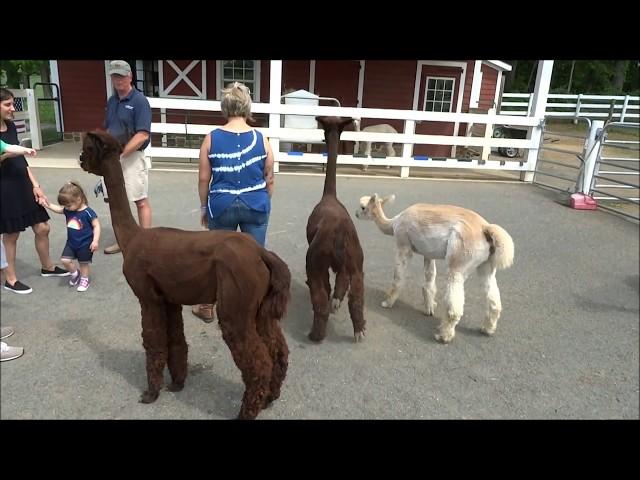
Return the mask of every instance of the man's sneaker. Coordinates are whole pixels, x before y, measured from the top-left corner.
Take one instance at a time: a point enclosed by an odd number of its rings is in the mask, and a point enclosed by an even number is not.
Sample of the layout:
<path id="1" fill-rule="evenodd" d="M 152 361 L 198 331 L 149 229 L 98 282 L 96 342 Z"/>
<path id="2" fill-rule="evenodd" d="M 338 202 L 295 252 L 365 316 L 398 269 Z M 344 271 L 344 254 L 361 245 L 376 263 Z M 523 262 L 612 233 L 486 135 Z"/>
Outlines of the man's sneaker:
<path id="1" fill-rule="evenodd" d="M 24 284 L 17 280 L 13 285 L 10 285 L 6 280 L 4 285 L 4 289 L 20 294 L 28 294 L 32 292 L 32 288 Z"/>
<path id="2" fill-rule="evenodd" d="M 24 347 L 13 347 L 9 346 L 4 342 L 0 342 L 0 350 L 1 356 L 0 361 L 4 362 L 18 358 L 23 355 L 24 351 Z"/>
<path id="3" fill-rule="evenodd" d="M 41 269 L 41 276 L 46 277 L 60 277 L 69 276 L 70 272 L 57 266 L 55 266 L 54 270 L 51 270 Z"/>
<path id="4" fill-rule="evenodd" d="M 104 253 L 107 254 L 113 254 L 120 253 L 121 251 L 121 249 L 117 243 L 116 244 L 109 246 L 104 249 Z"/>
<path id="5" fill-rule="evenodd" d="M 82 292 L 86 291 L 89 287 L 90 286 L 90 282 L 88 278 L 86 277 L 81 277 L 80 276 L 79 285 L 77 289 L 78 292 Z"/>
<path id="6" fill-rule="evenodd" d="M 76 286 L 78 283 L 80 279 L 80 275 L 78 270 L 75 271 L 75 272 L 70 275 L 69 285 L 72 286 Z"/>
<path id="7" fill-rule="evenodd" d="M 13 328 L 11 327 L 1 327 L 0 330 L 0 339 L 3 339 L 9 337 L 15 333 Z"/>

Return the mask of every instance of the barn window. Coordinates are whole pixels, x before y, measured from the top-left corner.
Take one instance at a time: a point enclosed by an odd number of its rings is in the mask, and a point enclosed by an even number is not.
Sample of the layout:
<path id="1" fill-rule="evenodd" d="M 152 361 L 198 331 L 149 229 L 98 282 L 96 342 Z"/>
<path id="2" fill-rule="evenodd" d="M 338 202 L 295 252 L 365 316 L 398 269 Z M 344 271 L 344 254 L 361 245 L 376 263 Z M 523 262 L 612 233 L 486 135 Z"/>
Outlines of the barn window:
<path id="1" fill-rule="evenodd" d="M 426 89 L 423 110 L 434 112 L 451 112 L 452 109 L 453 95 L 455 84 L 455 79 L 442 77 L 427 77 Z"/>
<path id="2" fill-rule="evenodd" d="M 148 60 L 141 61 L 139 60 L 135 62 L 136 67 L 134 77 L 135 84 L 138 90 L 142 91 L 147 97 L 159 97 L 158 61 L 146 61 Z"/>
<path id="3" fill-rule="evenodd" d="M 235 81 L 243 83 L 250 89 L 252 100 L 257 101 L 259 98 L 259 79 L 260 75 L 259 68 L 259 61 L 255 60 L 225 60 L 221 62 L 222 64 L 222 84 L 219 88 L 223 88 Z"/>

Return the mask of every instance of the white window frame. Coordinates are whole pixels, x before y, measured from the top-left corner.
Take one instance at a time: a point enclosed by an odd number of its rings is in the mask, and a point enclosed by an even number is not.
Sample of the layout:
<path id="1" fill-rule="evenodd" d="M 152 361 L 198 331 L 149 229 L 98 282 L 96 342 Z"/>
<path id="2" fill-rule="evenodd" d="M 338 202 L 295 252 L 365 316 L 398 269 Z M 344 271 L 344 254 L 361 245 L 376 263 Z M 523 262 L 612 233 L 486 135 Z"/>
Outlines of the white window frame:
<path id="1" fill-rule="evenodd" d="M 449 103 L 449 110 L 447 111 L 439 110 L 441 111 L 430 110 L 434 112 L 439 112 L 452 113 L 453 104 L 456 90 L 456 77 L 430 76 L 426 76 L 425 80 L 424 98 L 423 100 L 422 111 L 426 111 L 427 94 L 428 90 L 429 80 L 443 80 L 452 81 L 451 96 Z M 435 100 L 435 95 L 433 100 L 430 101 L 443 103 L 446 101 L 444 100 Z"/>
<path id="2" fill-rule="evenodd" d="M 261 60 L 252 60 L 254 63 L 254 89 L 251 90 L 252 96 L 252 100 L 255 104 L 260 102 L 260 86 L 261 64 Z M 223 60 L 216 60 L 216 83 L 217 87 L 216 92 L 216 100 L 221 100 L 221 90 L 226 86 L 223 82 Z"/>

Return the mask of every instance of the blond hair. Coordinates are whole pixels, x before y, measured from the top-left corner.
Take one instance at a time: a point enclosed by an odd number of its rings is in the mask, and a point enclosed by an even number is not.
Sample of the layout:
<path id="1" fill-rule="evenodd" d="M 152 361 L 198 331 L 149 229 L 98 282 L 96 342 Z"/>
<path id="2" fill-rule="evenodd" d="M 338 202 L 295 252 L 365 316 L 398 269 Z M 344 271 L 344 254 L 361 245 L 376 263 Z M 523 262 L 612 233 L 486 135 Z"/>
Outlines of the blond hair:
<path id="1" fill-rule="evenodd" d="M 58 196 L 58 203 L 63 206 L 66 207 L 79 200 L 82 204 L 88 205 L 88 200 L 80 184 L 77 180 L 70 180 L 64 184 L 59 191 Z"/>
<path id="2" fill-rule="evenodd" d="M 233 117 L 242 117 L 246 119 L 251 119 L 251 100 L 250 91 L 248 87 L 242 83 L 238 82 L 234 82 L 227 85 L 227 88 L 221 90 L 222 94 L 221 107 L 221 111 L 226 118 Z"/>

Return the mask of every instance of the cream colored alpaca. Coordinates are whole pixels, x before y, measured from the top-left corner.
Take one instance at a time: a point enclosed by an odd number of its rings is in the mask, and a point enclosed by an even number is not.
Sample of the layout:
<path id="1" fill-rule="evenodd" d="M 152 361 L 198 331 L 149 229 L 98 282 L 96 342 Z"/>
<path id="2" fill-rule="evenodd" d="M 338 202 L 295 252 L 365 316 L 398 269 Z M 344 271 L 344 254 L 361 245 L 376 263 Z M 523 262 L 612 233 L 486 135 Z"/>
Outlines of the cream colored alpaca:
<path id="1" fill-rule="evenodd" d="M 398 133 L 394 127 L 388 124 L 383 124 L 371 125 L 360 129 L 360 119 L 355 118 L 353 124 L 354 122 L 355 131 L 358 132 L 389 133 Z M 395 151 L 392 142 L 386 142 L 387 156 L 395 157 Z M 365 141 L 365 150 L 364 154 L 367 156 L 371 156 L 371 151 L 372 141 Z M 359 142 L 356 140 L 354 148 L 354 153 L 359 153 Z"/>
<path id="2" fill-rule="evenodd" d="M 436 270 L 435 259 L 445 259 L 448 266 L 447 287 L 444 297 L 446 310 L 442 316 L 439 331 L 435 336 L 436 340 L 447 343 L 455 337 L 455 327 L 463 315 L 464 299 L 464 282 L 475 269 L 486 294 L 486 316 L 482 331 L 490 336 L 495 332 L 502 307 L 495 275 L 497 269 L 504 269 L 512 266 L 514 254 L 514 244 L 509 234 L 498 225 L 490 224 L 478 214 L 470 210 L 450 205 L 414 204 L 391 219 L 387 218 L 382 209 L 383 204 L 394 199 L 394 194 L 381 199 L 376 194 L 360 198 L 360 207 L 356 212 L 356 218 L 373 220 L 384 234 L 395 236 L 397 249 L 393 284 L 381 306 L 391 308 L 397 299 L 404 282 L 407 265 L 414 252 L 424 256 L 425 283 L 423 290 L 426 314 L 434 316 L 436 305 Z"/>

